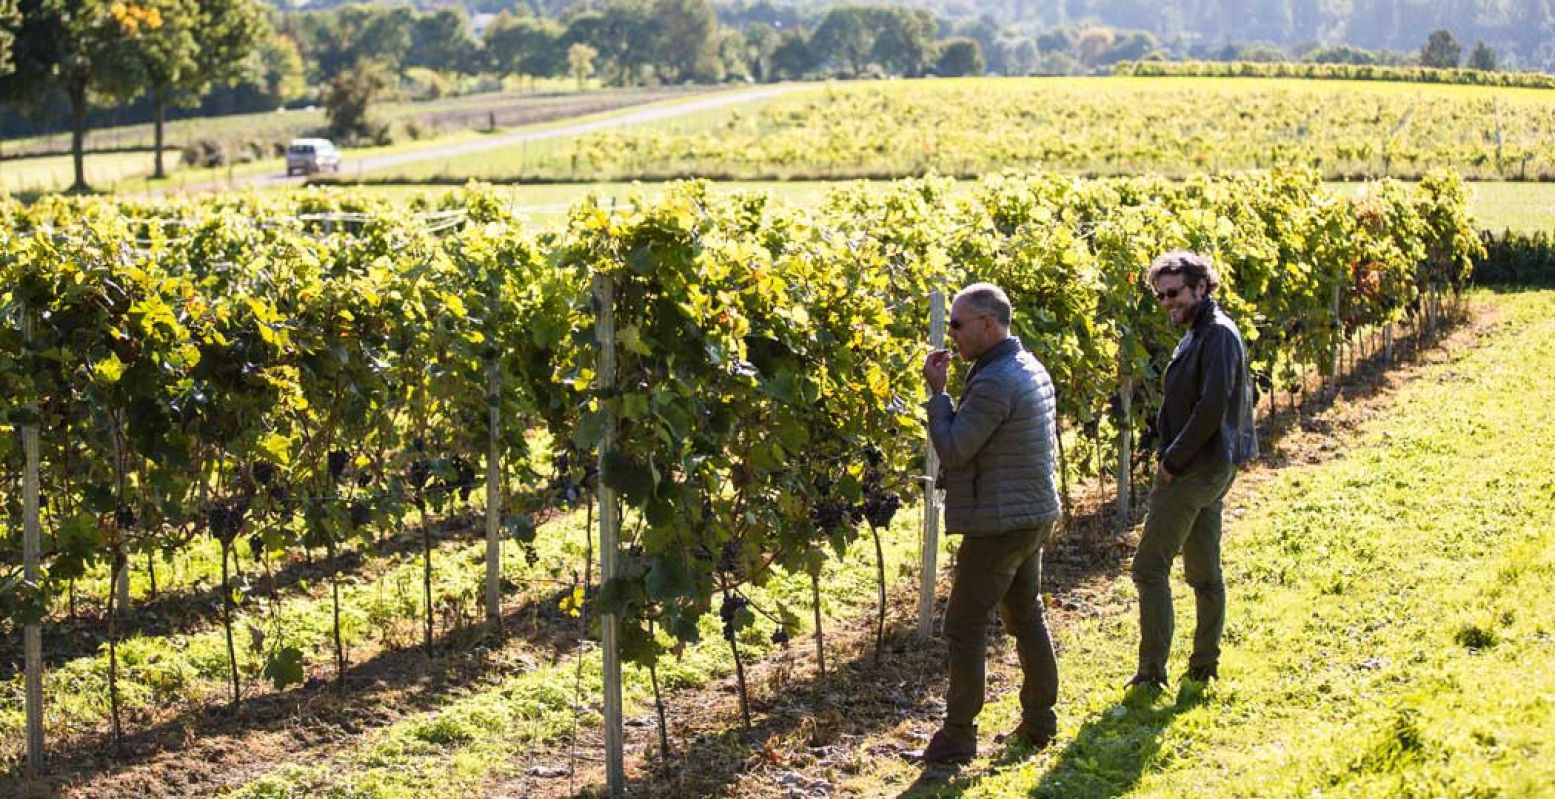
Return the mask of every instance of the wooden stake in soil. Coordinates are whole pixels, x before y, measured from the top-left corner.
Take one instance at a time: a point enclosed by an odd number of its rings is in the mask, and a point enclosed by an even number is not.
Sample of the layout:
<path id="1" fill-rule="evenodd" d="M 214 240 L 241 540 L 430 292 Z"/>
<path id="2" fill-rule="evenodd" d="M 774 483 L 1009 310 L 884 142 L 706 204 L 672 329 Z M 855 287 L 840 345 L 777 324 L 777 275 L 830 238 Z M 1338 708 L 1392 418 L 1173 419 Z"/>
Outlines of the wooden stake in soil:
<path id="1" fill-rule="evenodd" d="M 882 545 L 878 528 L 872 523 L 870 524 L 876 555 L 878 600 L 874 658 L 876 666 L 880 663 L 883 649 L 883 632 L 886 610 L 886 593 Z"/>
<path id="2" fill-rule="evenodd" d="M 1116 468 L 1117 494 L 1115 508 L 1116 523 L 1125 527 L 1131 519 L 1131 473 L 1132 449 L 1131 401 L 1133 390 L 1132 379 L 1126 376 L 1121 378 L 1118 394 L 1118 457 Z M 1120 355 L 1120 367 L 1124 356 Z"/>
<path id="3" fill-rule="evenodd" d="M 621 673 L 618 644 L 620 618 L 617 613 L 606 611 L 601 618 L 603 657 L 604 714 L 606 747 L 605 760 L 608 787 L 612 798 L 625 796 L 624 748 Z M 614 490 L 603 479 L 606 455 L 615 447 L 616 420 L 609 410 L 598 452 L 600 477 L 597 482 L 597 492 L 600 505 L 599 519 L 601 579 L 602 584 L 616 578 L 619 521 Z M 599 346 L 597 378 L 597 389 L 614 390 L 616 382 L 616 337 L 613 301 L 613 285 L 608 277 L 596 274 L 593 286 L 597 317 L 596 333 Z"/>
<path id="4" fill-rule="evenodd" d="M 489 446 L 487 462 L 486 497 L 486 556 L 485 599 L 487 620 L 495 631 L 500 624 L 501 604 L 501 568 L 500 523 L 501 507 L 499 441 L 500 401 L 501 379 L 497 359 L 493 358 L 488 365 L 488 408 Z"/>
<path id="5" fill-rule="evenodd" d="M 939 470 L 939 458 L 931 440 L 926 440 L 925 474 L 923 478 L 924 488 L 924 513 L 921 543 L 920 589 L 917 632 L 919 640 L 932 637 L 940 520 L 940 510 L 937 477 Z M 942 346 L 945 338 L 945 296 L 940 290 L 934 290 L 930 296 L 930 347 L 936 349 Z M 819 650 L 819 621 L 817 625 Z M 824 660 L 821 673 L 824 677 Z"/>
<path id="6" fill-rule="evenodd" d="M 826 668 L 821 600 L 819 584 L 819 574 L 820 568 L 816 567 L 810 574 L 812 591 L 812 602 L 814 617 L 816 651 L 819 676 L 824 679 L 826 675 Z"/>
<path id="7" fill-rule="evenodd" d="M 666 761 L 669 756 L 669 744 L 667 728 L 667 715 L 658 678 L 655 659 L 649 663 L 648 668 L 658 722 L 658 729 L 662 756 Z M 654 625 L 651 619 L 648 626 L 650 639 L 654 634 Z"/>
<path id="8" fill-rule="evenodd" d="M 29 588 L 38 585 L 41 550 L 39 429 L 37 421 L 38 405 L 34 398 L 29 398 L 27 418 L 22 430 L 25 463 L 23 485 L 24 541 L 23 545 L 24 579 Z M 41 620 L 29 620 L 24 626 L 25 704 L 27 748 L 27 768 L 35 774 L 44 768 L 44 747 L 42 673 Z M 24 305 L 22 309 L 24 339 L 30 348 L 32 336 L 32 320 Z M 70 582 L 72 618 L 74 614 L 74 580 Z"/>

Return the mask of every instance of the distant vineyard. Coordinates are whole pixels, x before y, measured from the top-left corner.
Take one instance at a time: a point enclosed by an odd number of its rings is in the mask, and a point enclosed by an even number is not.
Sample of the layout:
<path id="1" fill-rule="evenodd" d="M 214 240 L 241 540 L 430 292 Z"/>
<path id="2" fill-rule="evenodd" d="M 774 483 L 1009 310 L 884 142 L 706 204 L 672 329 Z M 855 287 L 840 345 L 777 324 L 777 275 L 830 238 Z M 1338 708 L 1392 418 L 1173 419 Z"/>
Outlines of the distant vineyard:
<path id="1" fill-rule="evenodd" d="M 935 81 L 927 84 L 842 84 L 779 99 L 706 128 L 682 131 L 622 130 L 583 136 L 551 163 L 485 163 L 475 178 L 590 176 L 597 179 L 688 175 L 737 179 L 757 178 L 898 177 L 932 173 L 971 176 L 1007 169 L 1068 171 L 1090 175 L 1162 174 L 1176 176 L 1254 168 L 1294 167 L 1315 169 L 1327 179 L 1393 176 L 1413 179 L 1436 169 L 1452 169 L 1467 179 L 1543 179 L 1555 175 L 1555 107 L 1541 93 L 1518 90 L 1389 83 L 1360 85 L 1325 82 L 1104 78 Z"/>
<path id="2" fill-rule="evenodd" d="M 1114 74 L 1121 76 L 1146 77 L 1244 77 L 1366 81 L 1385 81 L 1547 89 L 1555 89 L 1555 76 L 1536 72 L 1507 72 L 1466 69 L 1324 63 L 1184 61 L 1125 61 L 1114 66 Z"/>
<path id="3" fill-rule="evenodd" d="M 95 566 L 118 574 L 137 554 L 214 541 L 219 551 L 232 701 L 240 697 L 228 564 L 240 542 L 258 558 L 292 559 L 307 551 L 350 552 L 385 531 L 466 508 L 485 484 L 506 536 L 531 546 L 544 510 L 574 502 L 598 478 L 640 522 L 624 530 L 620 572 L 599 593 L 599 607 L 623 616 L 623 657 L 646 664 L 699 635 L 697 621 L 718 605 L 727 638 L 759 623 L 786 637 L 795 617 L 785 608 L 758 617 L 740 591 L 779 572 L 816 574 L 830 555 L 889 522 L 922 471 L 921 377 L 931 293 L 979 278 L 1005 285 L 1016 304 L 1016 333 L 1053 372 L 1064 429 L 1078 431 L 1065 474 L 1103 474 L 1106 431 L 1127 428 L 1148 445 L 1159 375 L 1176 336 L 1139 280 L 1151 257 L 1173 246 L 1210 252 L 1225 269 L 1225 305 L 1245 325 L 1261 390 L 1291 390 L 1308 367 L 1329 368 L 1336 346 L 1360 329 L 1418 316 L 1435 293 L 1459 286 L 1480 249 L 1456 178 L 1433 177 L 1412 188 L 1386 181 L 1356 201 L 1327 195 L 1312 171 L 1173 182 L 1158 178 L 1086 181 L 1050 176 L 988 178 L 959 200 L 938 180 L 838 191 L 818 210 L 782 208 L 760 194 L 713 200 L 702 184 L 682 184 L 656 204 L 576 206 L 564 234 L 535 238 L 480 188 L 450 195 L 444 206 L 407 215 L 362 195 L 315 193 L 296 201 L 233 199 L 149 205 L 68 198 L 0 208 L 0 380 L 7 423 L 38 437 L 44 575 L 33 585 L 20 579 L 23 448 L 7 443 L 0 494 L 7 507 L 0 599 L 10 626 L 50 618 L 73 581 Z M 301 678 L 304 663 L 345 665 L 336 574 L 333 631 L 302 638 L 271 632 L 262 671 L 280 687 Z M 600 380 L 599 340 L 614 337 L 615 380 Z M 431 542 L 426 543 L 425 636 L 432 639 Z"/>

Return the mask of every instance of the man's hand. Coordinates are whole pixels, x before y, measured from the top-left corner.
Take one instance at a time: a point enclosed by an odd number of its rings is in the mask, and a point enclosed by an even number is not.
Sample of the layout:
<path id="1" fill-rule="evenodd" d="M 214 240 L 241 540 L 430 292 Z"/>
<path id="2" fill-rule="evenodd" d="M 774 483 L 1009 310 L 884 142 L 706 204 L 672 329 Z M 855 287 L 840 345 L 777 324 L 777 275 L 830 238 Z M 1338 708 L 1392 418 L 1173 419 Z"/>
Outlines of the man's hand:
<path id="1" fill-rule="evenodd" d="M 948 378 L 948 368 L 952 355 L 950 351 L 945 349 L 931 351 L 926 357 L 923 368 L 924 379 L 931 393 L 936 394 L 944 391 Z"/>

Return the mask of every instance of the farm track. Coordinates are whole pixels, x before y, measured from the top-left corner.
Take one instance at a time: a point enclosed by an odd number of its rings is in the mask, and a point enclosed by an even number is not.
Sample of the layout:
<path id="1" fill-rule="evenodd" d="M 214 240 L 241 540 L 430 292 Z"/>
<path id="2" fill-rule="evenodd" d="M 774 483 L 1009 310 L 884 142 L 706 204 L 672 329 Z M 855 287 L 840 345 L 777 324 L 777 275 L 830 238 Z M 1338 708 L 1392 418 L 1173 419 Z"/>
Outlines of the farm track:
<path id="1" fill-rule="evenodd" d="M 789 91 L 789 87 L 778 86 L 757 89 L 716 92 L 699 99 L 640 109 L 593 120 L 550 126 L 537 130 L 519 130 L 472 141 L 356 159 L 344 159 L 339 174 L 350 175 L 373 172 L 422 162 L 454 159 L 523 144 L 575 136 L 598 131 L 636 125 L 768 99 Z M 268 174 L 230 181 L 216 180 L 180 186 L 177 192 L 194 193 L 230 188 L 261 188 L 285 185 L 302 185 L 308 180 L 306 176 L 293 177 L 282 174 Z"/>

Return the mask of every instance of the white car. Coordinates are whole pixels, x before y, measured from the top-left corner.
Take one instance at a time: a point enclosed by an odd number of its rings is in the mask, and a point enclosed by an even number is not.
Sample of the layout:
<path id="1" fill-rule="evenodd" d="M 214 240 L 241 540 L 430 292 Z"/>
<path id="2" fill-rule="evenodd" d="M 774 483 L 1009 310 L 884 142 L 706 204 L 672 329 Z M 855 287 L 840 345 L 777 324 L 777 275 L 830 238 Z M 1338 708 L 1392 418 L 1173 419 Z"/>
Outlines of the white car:
<path id="1" fill-rule="evenodd" d="M 291 141 L 286 152 L 287 176 L 300 174 L 305 175 L 326 171 L 336 173 L 340 171 L 341 153 L 330 140 L 319 138 L 302 138 Z"/>

